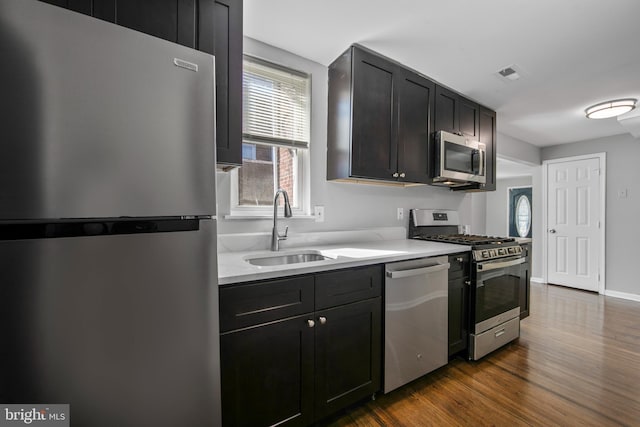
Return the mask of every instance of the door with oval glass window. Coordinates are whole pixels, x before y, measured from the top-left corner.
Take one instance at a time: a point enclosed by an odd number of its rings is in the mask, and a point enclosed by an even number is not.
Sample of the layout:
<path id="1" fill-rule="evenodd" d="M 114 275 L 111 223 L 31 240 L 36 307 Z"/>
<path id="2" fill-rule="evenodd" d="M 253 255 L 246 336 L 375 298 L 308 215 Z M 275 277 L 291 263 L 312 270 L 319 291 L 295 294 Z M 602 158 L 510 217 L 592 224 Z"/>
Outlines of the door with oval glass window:
<path id="1" fill-rule="evenodd" d="M 517 188 L 509 188 L 509 237 L 530 238 L 532 237 L 532 187 L 521 187 Z"/>

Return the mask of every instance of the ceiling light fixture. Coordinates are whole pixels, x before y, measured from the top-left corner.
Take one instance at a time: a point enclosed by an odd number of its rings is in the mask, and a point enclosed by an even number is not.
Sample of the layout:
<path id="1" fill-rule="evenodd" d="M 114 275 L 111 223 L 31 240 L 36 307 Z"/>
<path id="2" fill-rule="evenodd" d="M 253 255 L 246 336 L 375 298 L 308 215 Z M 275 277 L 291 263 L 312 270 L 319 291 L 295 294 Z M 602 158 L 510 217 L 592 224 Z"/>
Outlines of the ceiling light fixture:
<path id="1" fill-rule="evenodd" d="M 633 110 L 636 106 L 637 99 L 627 98 L 629 99 L 622 99 L 604 102 L 593 105 L 585 110 L 586 117 L 592 119 L 599 119 L 615 117 Z"/>

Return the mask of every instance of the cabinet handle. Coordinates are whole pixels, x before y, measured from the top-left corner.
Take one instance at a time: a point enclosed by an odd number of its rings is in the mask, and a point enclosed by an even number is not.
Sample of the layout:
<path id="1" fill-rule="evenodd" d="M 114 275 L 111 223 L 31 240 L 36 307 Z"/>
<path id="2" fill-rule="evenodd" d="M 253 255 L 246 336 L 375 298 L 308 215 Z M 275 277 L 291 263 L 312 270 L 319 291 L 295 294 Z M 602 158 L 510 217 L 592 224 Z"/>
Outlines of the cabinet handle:
<path id="1" fill-rule="evenodd" d="M 400 178 L 405 178 L 405 176 L 406 176 L 404 172 L 403 172 L 401 173 L 400 174 Z"/>
<path id="2" fill-rule="evenodd" d="M 463 282 L 465 283 L 463 284 L 467 285 L 471 285 L 471 281 L 467 280 Z"/>
<path id="3" fill-rule="evenodd" d="M 309 319 L 308 321 L 307 319 L 307 324 L 309 328 L 313 328 L 315 325 L 315 324 L 314 320 Z"/>
<path id="4" fill-rule="evenodd" d="M 326 324 L 327 320 L 326 317 L 319 317 L 319 319 L 318 319 L 321 325 L 322 325 Z"/>
<path id="5" fill-rule="evenodd" d="M 399 175 L 398 172 L 395 172 L 395 174 L 394 172 L 392 176 L 395 178 L 398 178 Z"/>
<path id="6" fill-rule="evenodd" d="M 464 258 L 460 257 L 459 257 L 455 259 L 457 260 L 456 261 L 460 262 L 458 263 L 462 263 L 464 262 Z"/>

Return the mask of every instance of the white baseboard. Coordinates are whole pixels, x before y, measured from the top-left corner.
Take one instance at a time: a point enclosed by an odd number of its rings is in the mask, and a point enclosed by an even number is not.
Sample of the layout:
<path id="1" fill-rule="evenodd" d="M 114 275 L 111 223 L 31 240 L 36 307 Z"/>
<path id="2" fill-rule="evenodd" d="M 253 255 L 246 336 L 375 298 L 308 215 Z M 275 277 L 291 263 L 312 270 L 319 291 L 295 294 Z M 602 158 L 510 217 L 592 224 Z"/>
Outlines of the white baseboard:
<path id="1" fill-rule="evenodd" d="M 621 292 L 609 290 L 605 290 L 604 295 L 607 296 L 618 298 L 640 302 L 640 294 L 636 294 Z"/>
<path id="2" fill-rule="evenodd" d="M 545 282 L 543 278 L 537 277 L 531 277 L 530 280 L 532 282 L 543 284 L 547 283 Z"/>

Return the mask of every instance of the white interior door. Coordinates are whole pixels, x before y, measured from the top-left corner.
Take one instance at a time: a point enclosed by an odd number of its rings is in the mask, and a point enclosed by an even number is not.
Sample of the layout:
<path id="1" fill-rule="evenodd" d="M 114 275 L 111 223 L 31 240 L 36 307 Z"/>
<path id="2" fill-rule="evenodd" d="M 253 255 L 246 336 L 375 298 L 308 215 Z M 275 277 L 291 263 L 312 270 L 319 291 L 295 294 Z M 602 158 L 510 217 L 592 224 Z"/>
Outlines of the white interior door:
<path id="1" fill-rule="evenodd" d="M 547 180 L 547 282 L 592 291 L 599 291 L 599 276 L 601 233 L 600 205 L 602 194 L 600 175 L 600 157 L 561 162 L 555 162 L 548 165 Z"/>

